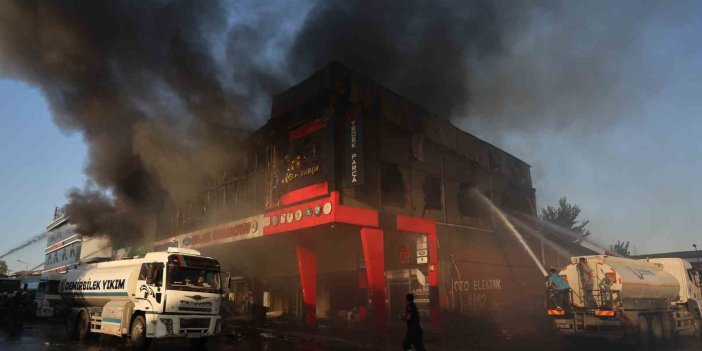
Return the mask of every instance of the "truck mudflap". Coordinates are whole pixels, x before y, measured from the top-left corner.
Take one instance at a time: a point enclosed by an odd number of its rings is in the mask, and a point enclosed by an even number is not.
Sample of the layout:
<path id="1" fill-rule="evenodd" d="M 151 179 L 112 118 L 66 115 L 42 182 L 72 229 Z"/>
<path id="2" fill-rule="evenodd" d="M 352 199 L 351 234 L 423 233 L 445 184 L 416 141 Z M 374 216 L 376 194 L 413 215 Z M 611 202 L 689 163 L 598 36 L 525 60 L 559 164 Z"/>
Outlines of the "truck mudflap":
<path id="1" fill-rule="evenodd" d="M 102 309 L 100 316 L 95 315 L 91 316 L 91 329 L 93 332 L 97 332 L 114 335 L 116 336 L 127 335 L 129 331 L 132 313 L 134 306 L 134 302 L 127 300 L 109 301 Z"/>
<path id="2" fill-rule="evenodd" d="M 221 332 L 222 324 L 222 317 L 218 315 L 158 314 L 147 314 L 147 337 L 152 338 L 166 338 L 175 337 L 198 338 L 204 338 L 217 335 Z"/>

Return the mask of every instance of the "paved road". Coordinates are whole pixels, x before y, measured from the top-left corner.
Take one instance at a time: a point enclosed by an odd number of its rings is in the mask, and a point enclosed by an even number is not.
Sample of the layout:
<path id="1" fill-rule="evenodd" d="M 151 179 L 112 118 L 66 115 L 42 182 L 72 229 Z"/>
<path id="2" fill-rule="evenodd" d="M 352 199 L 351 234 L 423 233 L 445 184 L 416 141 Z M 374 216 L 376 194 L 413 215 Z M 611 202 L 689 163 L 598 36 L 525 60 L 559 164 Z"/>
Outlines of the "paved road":
<path id="1" fill-rule="evenodd" d="M 104 335 L 96 337 L 79 344 L 70 341 L 65 337 L 63 329 L 60 325 L 39 323 L 41 324 L 27 324 L 21 329 L 8 330 L 4 328 L 0 329 L 0 350 L 5 351 L 125 351 L 131 350 L 123 339 Z M 223 335 L 213 340 L 204 348 L 197 350 L 226 351 L 230 350 L 245 351 L 328 351 L 334 350 L 343 351 L 354 350 L 348 346 L 325 343 L 305 343 L 293 339 L 287 340 L 277 337 L 265 335 L 240 339 Z M 182 350 L 193 350 L 188 340 L 182 339 L 155 342 L 151 347 L 151 351 Z"/>
<path id="2" fill-rule="evenodd" d="M 104 335 L 92 338 L 82 343 L 75 343 L 68 340 L 61 325 L 45 323 L 30 323 L 21 328 L 10 330 L 6 328 L 0 328 L 0 350 L 5 351 L 125 351 L 132 350 L 123 339 Z M 227 334 L 214 339 L 204 348 L 193 349 L 188 341 L 184 339 L 177 339 L 152 343 L 150 351 L 183 351 L 187 350 L 210 351 L 331 351 L 349 351 L 359 349 L 345 344 L 319 340 L 309 342 L 314 338 L 303 338 L 290 336 L 284 337 L 256 333 L 244 338 L 236 338 Z M 522 350 L 545 349 L 561 351 L 582 350 L 612 350 L 621 351 L 622 348 L 606 343 L 583 340 L 570 344 L 561 342 L 553 343 L 546 342 L 548 338 L 538 342 L 517 342 L 499 343 L 492 348 L 498 350 Z M 669 348 L 670 351 L 681 351 L 702 350 L 702 345 L 692 342 L 688 338 L 682 344 L 675 348 Z M 399 350 L 394 343 L 388 343 L 381 347 L 374 343 L 372 348 L 390 350 Z M 444 347 L 434 347 L 433 349 L 449 350 Z M 477 350 L 474 348 L 468 347 L 461 350 Z"/>

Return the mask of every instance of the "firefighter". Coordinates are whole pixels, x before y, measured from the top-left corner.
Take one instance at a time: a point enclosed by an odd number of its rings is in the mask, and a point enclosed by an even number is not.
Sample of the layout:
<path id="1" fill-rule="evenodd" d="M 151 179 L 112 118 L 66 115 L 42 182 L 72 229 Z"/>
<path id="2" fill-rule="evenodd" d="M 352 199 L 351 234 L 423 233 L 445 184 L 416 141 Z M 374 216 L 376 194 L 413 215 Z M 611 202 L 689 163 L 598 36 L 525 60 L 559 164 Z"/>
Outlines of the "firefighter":
<path id="1" fill-rule="evenodd" d="M 416 351 L 422 351 L 426 350 L 423 344 L 423 332 L 420 324 L 420 320 L 418 310 L 414 302 L 414 295 L 410 293 L 406 295 L 406 314 L 400 318 L 406 321 L 407 325 L 407 331 L 402 346 L 404 350 L 411 350 L 413 346 Z"/>
<path id="2" fill-rule="evenodd" d="M 551 298 L 551 302 L 555 304 L 558 309 L 564 309 L 570 307 L 570 287 L 566 281 L 558 274 L 558 271 L 555 267 L 551 267 L 549 276 L 547 278 L 548 286 L 549 290 L 549 294 Z"/>
<path id="3" fill-rule="evenodd" d="M 589 266 L 586 258 L 584 257 L 579 258 L 578 270 L 581 287 L 583 291 L 585 307 L 588 308 L 596 308 L 597 304 L 595 300 L 593 295 L 594 283 L 594 279 L 592 270 Z"/>

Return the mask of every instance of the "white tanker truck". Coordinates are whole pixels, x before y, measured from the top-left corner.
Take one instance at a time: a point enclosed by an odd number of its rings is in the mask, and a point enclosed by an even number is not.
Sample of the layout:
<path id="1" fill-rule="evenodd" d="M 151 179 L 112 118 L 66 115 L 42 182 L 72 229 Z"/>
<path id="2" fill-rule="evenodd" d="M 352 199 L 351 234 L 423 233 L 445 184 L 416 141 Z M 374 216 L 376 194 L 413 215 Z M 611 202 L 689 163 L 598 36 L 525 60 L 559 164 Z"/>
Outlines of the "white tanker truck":
<path id="1" fill-rule="evenodd" d="M 65 277 L 65 274 L 59 273 L 43 273 L 38 284 L 37 291 L 35 296 L 36 316 L 43 318 L 49 318 L 54 317 L 57 308 L 63 301 L 59 292 L 60 281 Z"/>
<path id="2" fill-rule="evenodd" d="M 129 338 L 135 348 L 145 348 L 152 338 L 188 337 L 195 344 L 204 344 L 208 338 L 220 333 L 222 320 L 219 314 L 223 281 L 228 283 L 228 276 L 221 277 L 220 264 L 214 259 L 202 256 L 196 250 L 169 248 L 167 252 L 151 252 L 140 258 L 104 262 L 80 266 L 67 272 L 59 287 L 60 296 L 71 306 L 65 321 L 67 332 L 73 339 L 82 340 L 91 333 L 107 334 Z"/>
<path id="3" fill-rule="evenodd" d="M 586 336 L 605 337 L 611 340 L 622 340 L 646 346 L 652 343 L 663 345 L 673 341 L 677 335 L 693 335 L 699 337 L 701 333 L 702 293 L 699 273 L 687 262 L 678 258 L 645 259 L 641 260 L 616 257 L 604 255 L 584 256 L 592 278 L 590 290 L 581 283 L 581 275 L 586 278 L 589 274 L 579 266 L 580 257 L 572 257 L 572 263 L 561 270 L 560 274 L 570 286 L 570 303 L 563 308 L 553 307 L 552 300 L 548 311 L 560 333 L 572 336 Z"/>

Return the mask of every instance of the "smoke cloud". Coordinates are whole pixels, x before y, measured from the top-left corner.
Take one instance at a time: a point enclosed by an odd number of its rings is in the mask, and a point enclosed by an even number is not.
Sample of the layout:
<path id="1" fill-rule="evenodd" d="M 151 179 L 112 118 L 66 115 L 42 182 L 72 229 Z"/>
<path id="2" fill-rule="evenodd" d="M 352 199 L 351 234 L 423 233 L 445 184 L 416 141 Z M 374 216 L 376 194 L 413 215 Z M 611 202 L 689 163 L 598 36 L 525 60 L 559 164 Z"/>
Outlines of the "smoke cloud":
<path id="1" fill-rule="evenodd" d="M 212 34 L 228 31 L 228 11 L 222 4 L 212 1 L 55 1 L 3 1 L 0 5 L 0 72 L 3 76 L 27 81 L 41 88 L 50 105 L 56 124 L 68 132 L 78 131 L 88 144 L 88 161 L 85 171 L 96 186 L 70 191 L 68 213 L 82 234 L 106 234 L 121 243 L 138 238 L 168 200 L 177 203 L 196 196 L 204 179 L 231 168 L 238 142 L 253 127 L 259 124 L 248 102 L 252 90 L 238 89 L 230 84 L 221 63 L 216 61 Z M 249 69 L 236 76 L 241 82 L 260 82 L 255 69 Z"/>
<path id="2" fill-rule="evenodd" d="M 270 3 L 202 1 L 56 1 L 8 0 L 0 2 L 0 75 L 29 82 L 41 88 L 51 107 L 56 124 L 68 132 L 81 132 L 88 146 L 87 174 L 95 185 L 70 192 L 68 213 L 84 234 L 103 233 L 122 243 L 139 238 L 167 203 L 179 203 L 197 195 L 204 181 L 232 167 L 241 139 L 265 120 L 272 96 L 335 58 L 438 114 L 501 130 L 557 128 L 588 118 L 595 127 L 613 116 L 610 111 L 639 97 L 626 93 L 634 71 L 630 60 L 641 34 L 642 23 L 655 9 L 619 2 L 616 8 L 606 2 L 396 1 L 381 2 L 329 0 Z"/>

